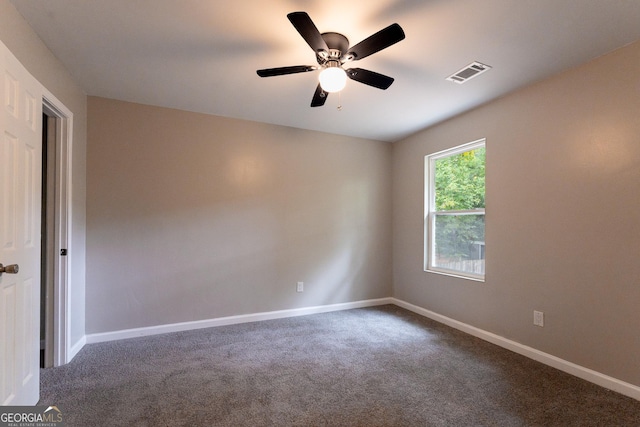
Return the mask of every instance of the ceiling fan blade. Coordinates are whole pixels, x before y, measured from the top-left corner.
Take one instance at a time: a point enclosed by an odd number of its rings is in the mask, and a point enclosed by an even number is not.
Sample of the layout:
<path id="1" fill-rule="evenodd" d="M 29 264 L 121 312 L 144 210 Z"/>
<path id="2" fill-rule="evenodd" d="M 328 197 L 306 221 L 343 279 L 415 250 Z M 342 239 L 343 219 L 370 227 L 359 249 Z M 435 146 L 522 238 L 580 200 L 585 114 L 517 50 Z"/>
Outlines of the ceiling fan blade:
<path id="1" fill-rule="evenodd" d="M 316 52 L 323 51 L 328 52 L 329 49 L 325 41 L 322 37 L 321 34 L 309 16 L 306 12 L 292 12 L 287 15 L 289 20 L 311 48 Z"/>
<path id="2" fill-rule="evenodd" d="M 257 74 L 261 77 L 267 77 L 283 75 L 312 71 L 318 68 L 314 66 L 308 66 L 302 65 L 300 66 L 294 66 L 282 67 L 266 69 L 257 70 Z"/>
<path id="3" fill-rule="evenodd" d="M 347 76 L 353 80 L 384 90 L 385 90 L 394 82 L 394 78 L 371 71 L 359 68 L 352 68 L 345 71 Z"/>
<path id="4" fill-rule="evenodd" d="M 318 84 L 311 103 L 311 107 L 316 107 L 323 106 L 325 103 L 329 93 L 323 90 L 320 84 Z"/>
<path id="5" fill-rule="evenodd" d="M 359 60 L 384 49 L 404 39 L 405 35 L 403 29 L 396 23 L 394 23 L 367 38 L 354 46 L 350 48 L 346 56 L 348 60 Z"/>

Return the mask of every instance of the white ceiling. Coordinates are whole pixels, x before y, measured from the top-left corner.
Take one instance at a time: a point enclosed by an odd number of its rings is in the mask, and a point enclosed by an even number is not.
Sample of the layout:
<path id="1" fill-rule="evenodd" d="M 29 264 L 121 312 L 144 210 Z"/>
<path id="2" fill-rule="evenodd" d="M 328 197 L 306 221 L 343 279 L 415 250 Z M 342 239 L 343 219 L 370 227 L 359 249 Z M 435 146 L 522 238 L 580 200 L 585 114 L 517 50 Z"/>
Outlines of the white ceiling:
<path id="1" fill-rule="evenodd" d="M 89 95 L 386 141 L 394 141 L 516 89 L 578 65 L 640 38 L 640 0 L 281 0 L 277 1 L 253 0 L 12 0 L 13 4 Z M 267 78 L 257 77 L 256 69 L 295 65 L 315 65 L 315 55 L 285 16 L 292 11 L 306 11 L 321 32 L 335 31 L 345 34 L 353 45 L 395 21 L 403 27 L 407 39 L 350 66 L 372 70 L 397 79 L 386 92 L 350 80 L 341 94 L 331 94 L 324 107 L 309 107 L 316 86 L 318 71 Z M 494 69 L 460 86 L 444 79 L 473 61 L 489 64 Z"/>

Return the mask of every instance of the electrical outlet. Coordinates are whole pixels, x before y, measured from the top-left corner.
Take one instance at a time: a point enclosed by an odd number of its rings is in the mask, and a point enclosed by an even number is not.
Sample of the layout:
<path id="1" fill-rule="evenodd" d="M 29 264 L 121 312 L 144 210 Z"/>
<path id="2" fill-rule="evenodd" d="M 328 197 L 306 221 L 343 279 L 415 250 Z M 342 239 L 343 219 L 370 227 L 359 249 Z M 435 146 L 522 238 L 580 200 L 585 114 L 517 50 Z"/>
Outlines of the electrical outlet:
<path id="1" fill-rule="evenodd" d="M 535 309 L 533 313 L 534 313 L 533 324 L 536 326 L 543 327 L 544 325 L 544 313 L 540 311 L 535 311 Z"/>
<path id="2" fill-rule="evenodd" d="M 296 292 L 303 292 L 304 290 L 304 282 L 297 282 Z"/>

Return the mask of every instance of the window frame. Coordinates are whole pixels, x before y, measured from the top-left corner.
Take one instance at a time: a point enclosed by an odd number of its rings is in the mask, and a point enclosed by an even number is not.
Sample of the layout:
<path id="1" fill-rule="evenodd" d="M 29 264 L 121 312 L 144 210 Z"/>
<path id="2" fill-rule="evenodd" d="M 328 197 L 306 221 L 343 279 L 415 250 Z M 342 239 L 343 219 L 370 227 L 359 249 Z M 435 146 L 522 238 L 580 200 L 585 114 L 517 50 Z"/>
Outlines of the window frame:
<path id="1" fill-rule="evenodd" d="M 469 151 L 484 147 L 486 150 L 486 138 L 482 138 L 477 140 L 430 154 L 425 156 L 424 203 L 424 254 L 423 263 L 424 271 L 427 272 L 462 278 L 470 280 L 484 282 L 486 274 L 486 269 L 484 274 L 468 273 L 457 270 L 446 269 L 435 265 L 435 217 L 438 215 L 450 215 L 454 216 L 463 215 L 484 215 L 486 219 L 486 202 L 485 208 L 465 210 L 435 211 L 435 162 L 440 159 L 457 155 Z M 485 174 L 486 172 L 486 158 L 485 160 Z"/>

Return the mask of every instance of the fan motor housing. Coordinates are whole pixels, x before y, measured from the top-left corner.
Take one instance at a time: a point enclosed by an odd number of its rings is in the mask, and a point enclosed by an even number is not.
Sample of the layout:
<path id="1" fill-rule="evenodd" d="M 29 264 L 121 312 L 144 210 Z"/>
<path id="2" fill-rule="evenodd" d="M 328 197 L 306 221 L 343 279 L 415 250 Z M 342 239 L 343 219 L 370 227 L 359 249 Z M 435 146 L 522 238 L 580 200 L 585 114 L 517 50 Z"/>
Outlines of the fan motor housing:
<path id="1" fill-rule="evenodd" d="M 349 46 L 349 40 L 343 35 L 339 33 L 331 32 L 321 33 L 322 37 L 325 41 L 327 45 L 330 49 L 334 49 L 346 53 Z"/>

